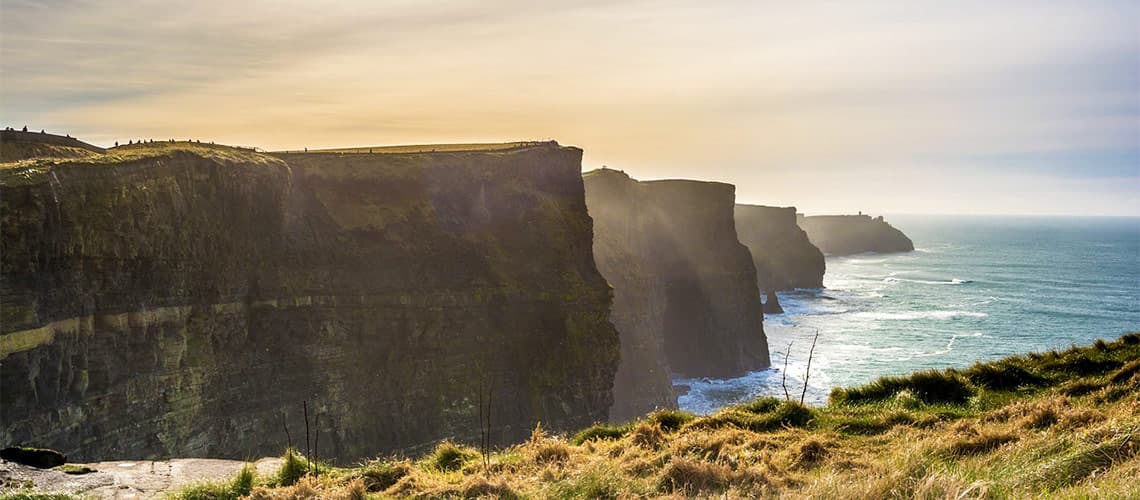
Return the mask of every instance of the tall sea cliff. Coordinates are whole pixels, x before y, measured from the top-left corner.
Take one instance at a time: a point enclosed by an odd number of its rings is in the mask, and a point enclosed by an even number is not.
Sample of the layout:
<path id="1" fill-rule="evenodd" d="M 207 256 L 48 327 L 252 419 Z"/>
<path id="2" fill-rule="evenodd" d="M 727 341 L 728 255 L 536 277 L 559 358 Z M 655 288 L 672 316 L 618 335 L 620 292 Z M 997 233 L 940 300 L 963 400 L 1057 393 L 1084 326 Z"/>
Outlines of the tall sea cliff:
<path id="1" fill-rule="evenodd" d="M 741 242 L 749 248 L 757 270 L 759 286 L 762 291 L 770 292 L 791 290 L 797 288 L 821 288 L 826 267 L 823 253 L 809 240 L 808 236 L 797 224 L 795 207 L 778 207 L 738 204 L 735 208 L 736 227 Z"/>
<path id="2" fill-rule="evenodd" d="M 493 443 L 522 440 L 540 420 L 546 429 L 575 429 L 607 418 L 619 355 L 618 334 L 608 321 L 612 291 L 595 267 L 580 170 L 581 150 L 550 143 L 519 145 L 495 150 L 372 154 L 317 153 L 268 155 L 218 146 L 164 143 L 119 147 L 91 158 L 6 164 L 0 170 L 0 315 L 0 441 L 58 448 L 79 460 L 175 456 L 248 457 L 280 453 L 290 429 L 295 444 L 303 431 L 302 404 L 307 402 L 313 433 L 320 433 L 321 457 L 350 461 L 391 451 L 418 451 L 443 438 L 477 440 L 482 417 L 488 416 Z"/>
<path id="3" fill-rule="evenodd" d="M 901 231 L 886 222 L 882 216 L 876 217 L 860 214 L 858 215 L 811 216 L 798 216 L 797 223 L 807 234 L 812 243 L 827 255 L 840 256 L 869 252 L 882 253 L 906 252 L 914 250 L 913 242 Z"/>
<path id="4" fill-rule="evenodd" d="M 754 264 L 747 248 L 738 241 L 733 215 L 735 186 L 723 183 L 680 180 L 638 182 L 619 170 L 603 169 L 585 173 L 586 200 L 595 224 L 594 250 L 599 269 L 614 287 L 613 321 L 621 335 L 622 357 L 614 384 L 615 403 L 610 419 L 619 420 L 639 416 L 658 407 L 676 406 L 670 375 L 724 377 L 736 376 L 770 364 Z"/>

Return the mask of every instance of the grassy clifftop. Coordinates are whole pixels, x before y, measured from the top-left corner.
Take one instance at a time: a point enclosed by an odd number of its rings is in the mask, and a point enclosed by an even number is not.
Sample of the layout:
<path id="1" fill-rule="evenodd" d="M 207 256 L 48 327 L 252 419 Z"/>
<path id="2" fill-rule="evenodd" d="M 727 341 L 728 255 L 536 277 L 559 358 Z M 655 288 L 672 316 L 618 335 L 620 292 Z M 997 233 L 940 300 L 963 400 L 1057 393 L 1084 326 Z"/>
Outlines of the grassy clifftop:
<path id="1" fill-rule="evenodd" d="M 529 442 L 491 453 L 485 460 L 476 449 L 446 442 L 421 459 L 382 459 L 345 469 L 321 468 L 319 476 L 303 475 L 304 459 L 291 455 L 280 476 L 260 479 L 263 486 L 252 489 L 253 498 L 285 498 L 315 494 L 330 498 L 399 497 L 612 498 L 669 496 L 728 497 L 913 498 L 1029 497 L 1044 494 L 1059 498 L 1128 497 L 1140 494 L 1134 480 L 1140 472 L 1140 334 L 1128 334 L 1115 341 L 1005 359 L 960 370 L 926 371 L 903 377 L 887 377 L 861 387 L 835 390 L 827 407 L 811 408 L 767 397 L 702 418 L 676 411 L 657 413 L 622 426 L 595 426 L 572 436 L 551 436 L 537 428 Z M 213 498 L 229 490 L 220 486 Z"/>

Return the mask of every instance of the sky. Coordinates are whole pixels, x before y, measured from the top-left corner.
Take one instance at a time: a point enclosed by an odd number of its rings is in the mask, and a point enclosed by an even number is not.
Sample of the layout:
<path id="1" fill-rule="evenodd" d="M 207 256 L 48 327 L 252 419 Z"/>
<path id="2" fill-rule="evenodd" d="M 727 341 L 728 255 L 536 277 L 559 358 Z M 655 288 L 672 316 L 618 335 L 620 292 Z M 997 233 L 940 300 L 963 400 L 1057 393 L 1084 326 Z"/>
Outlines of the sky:
<path id="1" fill-rule="evenodd" d="M 1140 1 L 1108 1 L 722 1 L 586 0 L 574 2 L 467 0 L 343 0 L 336 2 L 273 0 L 166 2 L 135 0 L 0 0 L 0 120 L 11 126 L 69 134 L 99 145 L 139 138 L 189 138 L 274 149 L 549 139 L 584 148 L 584 170 L 607 165 L 642 179 L 679 178 L 717 180 L 736 184 L 739 202 L 797 207 L 808 214 L 853 213 L 1140 215 Z"/>

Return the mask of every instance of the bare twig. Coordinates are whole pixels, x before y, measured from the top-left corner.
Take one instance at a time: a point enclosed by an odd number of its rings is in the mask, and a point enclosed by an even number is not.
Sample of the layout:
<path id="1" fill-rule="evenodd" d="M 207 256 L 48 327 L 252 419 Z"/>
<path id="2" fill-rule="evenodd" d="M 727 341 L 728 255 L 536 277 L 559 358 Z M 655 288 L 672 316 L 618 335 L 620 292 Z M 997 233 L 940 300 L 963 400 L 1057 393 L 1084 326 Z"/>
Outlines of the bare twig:
<path id="1" fill-rule="evenodd" d="M 320 415 L 318 412 L 314 417 L 314 423 L 315 431 L 313 451 L 313 456 L 310 462 L 314 475 L 319 475 L 319 440 L 320 430 L 319 421 Z"/>
<path id="2" fill-rule="evenodd" d="M 306 446 L 305 456 L 306 460 L 309 460 L 311 456 L 310 441 L 310 435 L 309 418 L 307 404 L 307 400 L 303 402 L 303 412 L 305 423 L 305 448 Z"/>
<path id="3" fill-rule="evenodd" d="M 801 394 L 800 404 L 803 404 L 808 386 L 808 382 L 810 374 L 811 363 L 819 333 L 818 327 L 817 329 L 816 327 L 811 348 L 809 352 L 809 356 L 805 373 L 805 377 L 803 391 Z"/>
<path id="4" fill-rule="evenodd" d="M 788 343 L 789 344 L 786 350 L 784 363 L 784 367 L 782 371 L 782 385 L 785 395 L 787 401 L 790 401 L 790 396 L 787 389 L 786 380 L 788 359 L 790 358 L 791 349 L 794 342 L 794 340 Z"/>

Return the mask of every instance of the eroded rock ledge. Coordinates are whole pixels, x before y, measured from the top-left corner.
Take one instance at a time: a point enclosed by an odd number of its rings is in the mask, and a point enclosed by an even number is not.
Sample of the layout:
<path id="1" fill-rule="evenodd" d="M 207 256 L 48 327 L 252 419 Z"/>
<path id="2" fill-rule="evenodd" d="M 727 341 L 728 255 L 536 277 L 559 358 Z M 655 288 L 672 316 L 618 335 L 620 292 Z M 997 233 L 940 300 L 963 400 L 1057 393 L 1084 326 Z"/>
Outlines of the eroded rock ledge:
<path id="1" fill-rule="evenodd" d="M 610 419 L 618 421 L 641 415 L 656 408 L 677 405 L 670 379 L 671 372 L 687 376 L 731 377 L 768 366 L 769 360 L 755 270 L 749 250 L 738 241 L 733 217 L 734 185 L 682 180 L 638 182 L 619 170 L 601 169 L 584 174 L 588 209 L 595 222 L 594 250 L 599 269 L 614 287 L 613 321 L 621 335 L 622 358 L 614 384 L 615 403 Z"/>
<path id="2" fill-rule="evenodd" d="M 320 153 L 268 155 L 217 146 L 161 143 L 119 148 L 89 159 L 25 162 L 0 168 L 2 279 L 0 286 L 0 442 L 31 444 L 59 449 L 77 461 L 179 457 L 243 458 L 279 454 L 286 443 L 285 425 L 297 444 L 304 429 L 300 405 L 307 400 L 324 457 L 347 461 L 397 450 L 415 451 L 443 438 L 478 440 L 480 393 L 489 394 L 492 440 L 499 444 L 525 438 L 538 420 L 548 429 L 575 429 L 606 418 L 619 352 L 617 333 L 609 323 L 610 289 L 593 264 L 591 230 L 580 174 L 581 150 L 547 143 L 477 151 L 365 154 Z"/>

